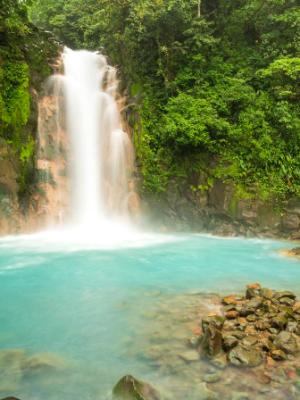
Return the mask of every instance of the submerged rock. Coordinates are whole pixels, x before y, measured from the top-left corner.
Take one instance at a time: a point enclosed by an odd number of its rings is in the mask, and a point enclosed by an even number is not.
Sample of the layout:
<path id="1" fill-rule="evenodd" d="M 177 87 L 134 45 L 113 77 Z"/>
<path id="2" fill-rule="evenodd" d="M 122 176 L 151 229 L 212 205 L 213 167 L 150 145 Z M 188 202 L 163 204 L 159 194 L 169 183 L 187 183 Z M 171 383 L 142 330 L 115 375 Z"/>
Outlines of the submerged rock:
<path id="1" fill-rule="evenodd" d="M 202 400 L 218 400 L 219 398 L 218 394 L 207 387 L 206 383 L 202 383 L 197 387 L 196 391 L 197 393 L 197 399 Z"/>
<path id="2" fill-rule="evenodd" d="M 199 353 L 195 350 L 188 350 L 183 352 L 182 352 L 178 354 L 179 357 L 186 362 L 191 363 L 189 362 L 194 362 L 199 360 Z"/>
<path id="3" fill-rule="evenodd" d="M 60 357 L 54 354 L 48 353 L 38 353 L 28 358 L 23 362 L 22 367 L 24 374 L 53 370 L 60 370 L 65 368 L 66 364 L 64 360 Z"/>
<path id="4" fill-rule="evenodd" d="M 0 400 L 21 400 L 15 397 L 7 397 Z"/>
<path id="5" fill-rule="evenodd" d="M 249 394 L 244 392 L 237 392 L 235 393 L 234 393 L 231 400 L 250 400 L 251 398 Z"/>
<path id="6" fill-rule="evenodd" d="M 65 362 L 57 355 L 49 353 L 36 354 L 32 356 L 28 356 L 24 349 L 6 349 L 4 350 L 0 350 L 0 393 L 13 393 L 17 391 L 23 379 L 27 377 L 27 375 L 34 372 L 38 373 L 43 372 L 49 372 L 49 370 L 60 370 L 65 366 Z"/>
<path id="7" fill-rule="evenodd" d="M 113 395 L 114 399 L 127 400 L 160 400 L 161 398 L 158 392 L 149 384 L 145 382 L 138 380 L 130 375 L 126 375 L 120 379 L 113 389 Z"/>
<path id="8" fill-rule="evenodd" d="M 223 352 L 222 352 L 211 360 L 212 365 L 217 368 L 221 370 L 225 369 L 227 365 L 227 361 L 226 354 Z"/>
<path id="9" fill-rule="evenodd" d="M 237 346 L 229 352 L 228 357 L 230 364 L 235 365 L 233 366 L 251 367 L 255 367 L 261 364 L 263 360 L 262 354 L 257 348 L 245 345 L 240 344 Z"/>
<path id="10" fill-rule="evenodd" d="M 26 354 L 24 350 L 20 349 L 9 349 L 5 350 L 0 350 L 0 392 L 16 392 L 20 384 L 22 377 L 23 377 L 22 366 L 26 358 Z"/>
<path id="11" fill-rule="evenodd" d="M 218 371 L 217 372 L 206 374 L 203 378 L 204 382 L 209 383 L 215 383 L 220 381 L 222 376 L 222 372 Z"/>

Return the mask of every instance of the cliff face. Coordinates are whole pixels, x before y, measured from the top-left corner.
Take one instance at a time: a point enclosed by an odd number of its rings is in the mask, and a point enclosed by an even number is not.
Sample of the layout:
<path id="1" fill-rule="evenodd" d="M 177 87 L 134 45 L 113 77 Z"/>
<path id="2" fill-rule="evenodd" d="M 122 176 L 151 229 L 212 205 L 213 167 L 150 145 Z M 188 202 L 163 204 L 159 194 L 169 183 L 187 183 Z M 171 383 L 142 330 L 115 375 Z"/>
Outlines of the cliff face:
<path id="1" fill-rule="evenodd" d="M 0 234 L 16 233 L 27 229 L 26 216 L 33 205 L 30 199 L 36 185 L 35 159 L 36 155 L 36 143 L 38 104 L 38 93 L 41 93 L 44 80 L 51 72 L 51 65 L 57 57 L 59 50 L 59 44 L 55 42 L 50 34 L 40 31 L 29 23 L 24 6 L 9 0 L 1 7 L 0 20 Z"/>
<path id="2" fill-rule="evenodd" d="M 251 237 L 255 236 L 274 237 L 280 237 L 294 239 L 300 239 L 300 199 L 296 197 L 283 200 L 273 199 L 263 200 L 254 188 L 249 188 L 247 195 L 240 192 L 240 188 L 236 187 L 232 184 L 216 180 L 208 188 L 203 184 L 208 181 L 201 172 L 188 178 L 171 180 L 165 193 L 156 196 L 146 195 L 142 200 L 147 214 L 150 220 L 163 230 L 207 232 L 224 236 L 232 236 L 241 235 Z M 195 182 L 197 182 L 196 186 L 204 189 L 195 189 Z"/>

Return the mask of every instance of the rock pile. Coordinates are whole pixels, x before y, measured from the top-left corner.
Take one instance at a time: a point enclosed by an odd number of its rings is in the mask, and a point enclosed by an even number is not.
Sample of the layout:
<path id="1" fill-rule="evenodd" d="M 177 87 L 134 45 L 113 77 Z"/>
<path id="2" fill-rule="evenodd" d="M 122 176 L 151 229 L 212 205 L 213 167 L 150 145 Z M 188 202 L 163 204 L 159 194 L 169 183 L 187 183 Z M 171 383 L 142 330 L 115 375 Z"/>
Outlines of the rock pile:
<path id="1" fill-rule="evenodd" d="M 289 291 L 275 291 L 262 287 L 257 283 L 247 286 L 245 296 L 230 295 L 222 299 L 223 308 L 222 315 L 212 315 L 202 320 L 202 334 L 199 339 L 201 353 L 207 357 L 224 366 L 228 365 L 248 367 L 256 367 L 264 362 L 269 363 L 288 359 L 292 360 L 300 349 L 300 302 L 296 301 L 296 295 Z"/>

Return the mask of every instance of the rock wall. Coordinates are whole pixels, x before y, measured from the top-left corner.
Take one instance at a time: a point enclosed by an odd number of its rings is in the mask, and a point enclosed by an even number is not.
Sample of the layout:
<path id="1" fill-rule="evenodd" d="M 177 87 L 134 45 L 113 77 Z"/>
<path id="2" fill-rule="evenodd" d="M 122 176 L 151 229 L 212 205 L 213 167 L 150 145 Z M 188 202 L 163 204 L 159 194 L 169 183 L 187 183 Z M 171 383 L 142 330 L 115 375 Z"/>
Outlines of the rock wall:
<path id="1" fill-rule="evenodd" d="M 10 70 L 17 74 L 19 66 L 23 66 L 28 76 L 29 82 L 28 87 L 22 86 L 13 77 L 9 87 L 5 79 L 0 80 L 0 89 L 2 90 L 4 105 L 0 110 L 0 126 L 1 130 L 0 141 L 0 235 L 12 234 L 31 231 L 37 228 L 33 217 L 36 207 L 34 194 L 36 193 L 38 185 L 38 175 L 35 168 L 36 162 L 36 148 L 35 144 L 37 136 L 38 108 L 39 98 L 43 91 L 43 84 L 51 72 L 56 59 L 61 49 L 61 45 L 54 40 L 51 34 L 40 31 L 26 20 L 24 15 L 24 23 L 28 28 L 28 33 L 18 40 L 18 31 L 9 30 L 2 32 L 4 38 L 0 45 L 0 67 L 4 72 L 8 65 Z M 23 96 L 29 96 L 30 101 L 29 108 L 29 116 L 20 122 L 20 118 L 8 122 L 4 112 L 18 115 L 22 111 L 21 88 Z M 9 90 L 14 91 L 11 97 L 15 97 L 14 108 L 8 103 L 9 95 Z"/>
<path id="2" fill-rule="evenodd" d="M 144 195 L 142 199 L 143 207 L 149 223 L 153 223 L 163 231 L 168 230 L 206 232 L 224 236 L 234 236 L 241 235 L 249 237 L 257 236 L 272 237 L 280 237 L 294 239 L 300 239 L 300 198 L 291 198 L 284 201 L 272 200 L 263 201 L 255 193 L 247 198 L 241 197 L 238 190 L 234 185 L 217 180 L 207 190 L 193 190 L 192 180 L 180 179 L 171 180 L 165 193 L 158 195 Z"/>

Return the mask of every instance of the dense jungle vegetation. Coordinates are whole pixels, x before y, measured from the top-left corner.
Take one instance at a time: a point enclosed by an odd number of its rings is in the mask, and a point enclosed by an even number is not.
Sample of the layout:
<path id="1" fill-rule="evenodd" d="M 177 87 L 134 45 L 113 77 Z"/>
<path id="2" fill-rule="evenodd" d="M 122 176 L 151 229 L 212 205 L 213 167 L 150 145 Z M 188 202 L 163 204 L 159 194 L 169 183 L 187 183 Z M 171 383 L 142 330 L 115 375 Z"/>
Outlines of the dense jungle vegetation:
<path id="1" fill-rule="evenodd" d="M 9 9 L 8 18 L 0 21 L 1 37 L 8 32 L 9 49 L 6 55 L 1 54 L 1 80 L 7 83 L 14 81 L 16 93 L 6 86 L 0 101 L 2 126 L 1 135 L 16 135 L 28 117 L 28 65 L 23 62 L 23 54 L 19 49 L 29 28 L 24 22 L 26 7 L 32 24 L 55 35 L 62 43 L 74 49 L 84 48 L 103 51 L 109 58 L 111 64 L 118 65 L 129 103 L 126 114 L 133 129 L 136 150 L 145 190 L 156 194 L 165 190 L 171 177 L 184 178 L 200 171 L 207 171 L 205 184 L 195 186 L 193 190 L 207 190 L 216 179 L 233 182 L 246 195 L 254 189 L 264 199 L 272 197 L 283 198 L 289 195 L 300 195 L 300 107 L 299 103 L 300 59 L 300 8 L 297 0 L 60 0 L 33 0 L 27 3 L 5 0 L 5 8 Z M 32 63 L 38 62 L 39 49 L 35 49 Z M 5 130 L 7 126 L 15 127 L 10 131 Z M 24 43 L 24 49 L 31 45 Z"/>
<path id="2" fill-rule="evenodd" d="M 16 168 L 19 172 L 18 180 L 20 196 L 24 195 L 32 183 L 34 172 L 34 159 L 37 116 L 37 91 L 41 88 L 41 84 L 51 71 L 49 64 L 50 60 L 57 52 L 57 45 L 50 35 L 37 29 L 34 25 L 29 22 L 26 1 L 6 0 L 0 0 L 0 134 L 1 160 L 5 155 L 8 149 L 10 159 L 16 164 Z M 0 193 L 4 190 L 1 186 Z"/>

